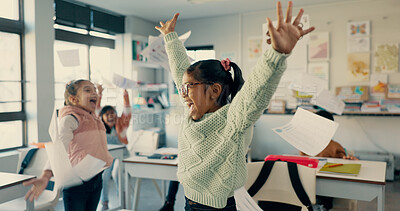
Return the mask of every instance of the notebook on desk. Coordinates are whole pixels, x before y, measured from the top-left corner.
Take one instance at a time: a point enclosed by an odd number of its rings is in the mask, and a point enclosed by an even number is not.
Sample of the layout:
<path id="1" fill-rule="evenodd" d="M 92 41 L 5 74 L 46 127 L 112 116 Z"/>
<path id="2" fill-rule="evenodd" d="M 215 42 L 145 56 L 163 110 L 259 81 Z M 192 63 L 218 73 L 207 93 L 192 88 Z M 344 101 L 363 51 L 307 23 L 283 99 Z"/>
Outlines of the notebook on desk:
<path id="1" fill-rule="evenodd" d="M 327 162 L 320 170 L 321 173 L 344 174 L 342 175 L 358 175 L 359 172 L 361 167 L 361 164 L 351 164 L 333 163 Z"/>

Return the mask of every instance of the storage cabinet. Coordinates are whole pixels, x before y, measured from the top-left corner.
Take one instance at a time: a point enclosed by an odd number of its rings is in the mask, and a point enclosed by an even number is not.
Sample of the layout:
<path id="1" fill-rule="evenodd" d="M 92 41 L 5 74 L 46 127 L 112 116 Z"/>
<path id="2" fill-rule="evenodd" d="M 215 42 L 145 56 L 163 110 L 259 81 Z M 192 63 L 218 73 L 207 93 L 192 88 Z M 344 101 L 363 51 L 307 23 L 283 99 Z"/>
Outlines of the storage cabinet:
<path id="1" fill-rule="evenodd" d="M 132 66 L 132 80 L 140 82 L 138 88 L 132 90 L 132 130 L 138 130 L 142 129 L 147 130 L 155 130 L 160 134 L 159 139 L 159 146 L 165 146 L 165 117 L 169 107 L 169 74 L 159 65 L 141 61 L 133 61 Z"/>

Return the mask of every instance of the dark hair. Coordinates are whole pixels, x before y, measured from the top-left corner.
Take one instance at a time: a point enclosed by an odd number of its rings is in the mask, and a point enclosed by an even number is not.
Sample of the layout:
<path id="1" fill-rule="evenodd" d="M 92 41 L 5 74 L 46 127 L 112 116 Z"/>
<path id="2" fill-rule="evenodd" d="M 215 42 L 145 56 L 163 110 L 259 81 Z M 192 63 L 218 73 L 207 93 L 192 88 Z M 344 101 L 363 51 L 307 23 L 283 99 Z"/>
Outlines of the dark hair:
<path id="1" fill-rule="evenodd" d="M 195 63 L 188 67 L 187 73 L 192 75 L 196 80 L 203 82 L 208 82 L 219 83 L 222 87 L 222 91 L 217 101 L 220 106 L 224 105 L 231 102 L 235 96 L 239 91 L 244 84 L 244 80 L 242 76 L 242 72 L 240 68 L 234 63 L 230 61 L 230 66 L 232 67 L 234 74 L 234 80 L 230 71 L 226 71 L 219 60 L 209 59 L 211 60 L 205 60 L 199 61 Z"/>
<path id="2" fill-rule="evenodd" d="M 321 116 L 330 120 L 334 121 L 334 119 L 333 115 L 329 112 L 325 110 L 319 110 L 319 111 L 315 113 L 320 116 Z"/>
<path id="3" fill-rule="evenodd" d="M 65 102 L 64 100 L 64 105 L 71 105 L 73 104 L 69 101 L 69 97 L 72 96 L 76 96 L 81 83 L 85 81 L 90 81 L 85 79 L 80 79 L 78 80 L 73 80 L 66 84 L 66 86 L 64 94 Z"/>
<path id="4" fill-rule="evenodd" d="M 107 111 L 111 110 L 115 112 L 117 115 L 117 112 L 115 108 L 113 106 L 107 105 L 108 106 L 104 106 L 101 110 L 99 115 L 106 129 L 106 133 L 108 134 L 111 133 L 112 128 L 109 127 L 105 122 L 103 118 L 103 113 L 104 115 Z"/>

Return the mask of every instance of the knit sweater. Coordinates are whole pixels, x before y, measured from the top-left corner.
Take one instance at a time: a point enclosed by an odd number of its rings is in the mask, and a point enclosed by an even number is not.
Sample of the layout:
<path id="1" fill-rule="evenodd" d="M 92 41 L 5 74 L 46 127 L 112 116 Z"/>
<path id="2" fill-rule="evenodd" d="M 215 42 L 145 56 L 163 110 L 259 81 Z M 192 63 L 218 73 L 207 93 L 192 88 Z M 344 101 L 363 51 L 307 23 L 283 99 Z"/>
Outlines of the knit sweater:
<path id="1" fill-rule="evenodd" d="M 69 145 L 68 154 L 72 166 L 74 166 L 78 163 L 88 154 L 92 155 L 93 157 L 97 158 L 106 162 L 106 166 L 110 166 L 112 164 L 113 158 L 110 154 L 107 147 L 106 130 L 103 123 L 98 116 L 93 113 L 90 113 L 76 106 L 64 106 L 60 111 L 59 117 L 62 118 L 68 115 L 73 115 L 77 119 L 79 124 L 78 128 L 73 131 L 74 136 Z"/>
<path id="2" fill-rule="evenodd" d="M 187 105 L 185 107 L 185 117 L 178 136 L 178 169 L 177 176 L 184 188 L 185 196 L 190 199 L 201 204 L 217 208 L 222 208 L 226 206 L 227 198 L 233 196 L 233 192 L 244 185 L 247 178 L 245 155 L 251 140 L 245 140 L 245 132 L 256 122 L 268 105 L 270 99 L 274 93 L 286 66 L 286 56 L 270 49 L 262 55 L 249 77 L 231 103 L 224 106 L 214 112 L 204 114 L 202 118 L 196 121 L 192 120 L 189 116 Z M 178 88 L 182 83 L 182 76 L 190 64 L 185 48 L 175 32 L 165 35 L 166 48 L 173 78 Z"/>

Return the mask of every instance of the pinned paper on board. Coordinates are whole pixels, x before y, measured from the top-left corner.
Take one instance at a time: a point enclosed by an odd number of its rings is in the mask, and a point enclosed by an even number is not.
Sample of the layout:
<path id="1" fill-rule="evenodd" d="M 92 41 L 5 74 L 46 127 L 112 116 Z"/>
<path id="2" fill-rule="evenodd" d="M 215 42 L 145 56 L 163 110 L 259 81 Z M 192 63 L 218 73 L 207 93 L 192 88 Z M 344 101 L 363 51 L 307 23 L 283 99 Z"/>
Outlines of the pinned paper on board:
<path id="1" fill-rule="evenodd" d="M 367 51 L 367 53 L 352 53 L 348 54 L 347 64 L 349 81 L 367 81 L 369 80 L 370 72 L 370 55 Z"/>
<path id="2" fill-rule="evenodd" d="M 287 124 L 283 126 L 271 129 L 276 133 L 293 146 L 300 151 L 304 152 L 306 154 L 311 156 L 315 156 L 321 152 L 328 145 L 336 131 L 338 127 L 338 123 L 332 121 L 308 111 L 301 108 L 298 108 L 294 116 L 291 121 Z"/>
<path id="3" fill-rule="evenodd" d="M 381 97 L 385 97 L 387 86 L 388 79 L 388 75 L 386 74 L 371 74 L 370 83 L 370 95 L 372 96 Z"/>
<path id="4" fill-rule="evenodd" d="M 161 65 L 164 69 L 169 70 L 170 70 L 168 59 L 168 56 L 165 47 L 164 36 L 161 35 L 156 37 L 154 36 L 149 36 L 149 40 L 148 38 L 149 43 L 147 47 L 142 51 L 142 55 L 147 58 L 149 63 L 150 62 L 155 63 Z M 182 42 L 183 43 L 190 37 L 191 31 L 189 31 L 184 34 L 179 37 L 179 38 Z"/>
<path id="5" fill-rule="evenodd" d="M 57 51 L 58 56 L 62 65 L 65 67 L 75 67 L 80 65 L 79 53 L 79 49 L 73 49 L 69 50 L 61 50 Z"/>
<path id="6" fill-rule="evenodd" d="M 399 55 L 399 48 L 397 43 L 392 43 L 394 44 L 381 44 L 377 46 L 374 55 L 375 63 L 374 72 L 379 73 L 394 73 L 398 71 Z"/>

